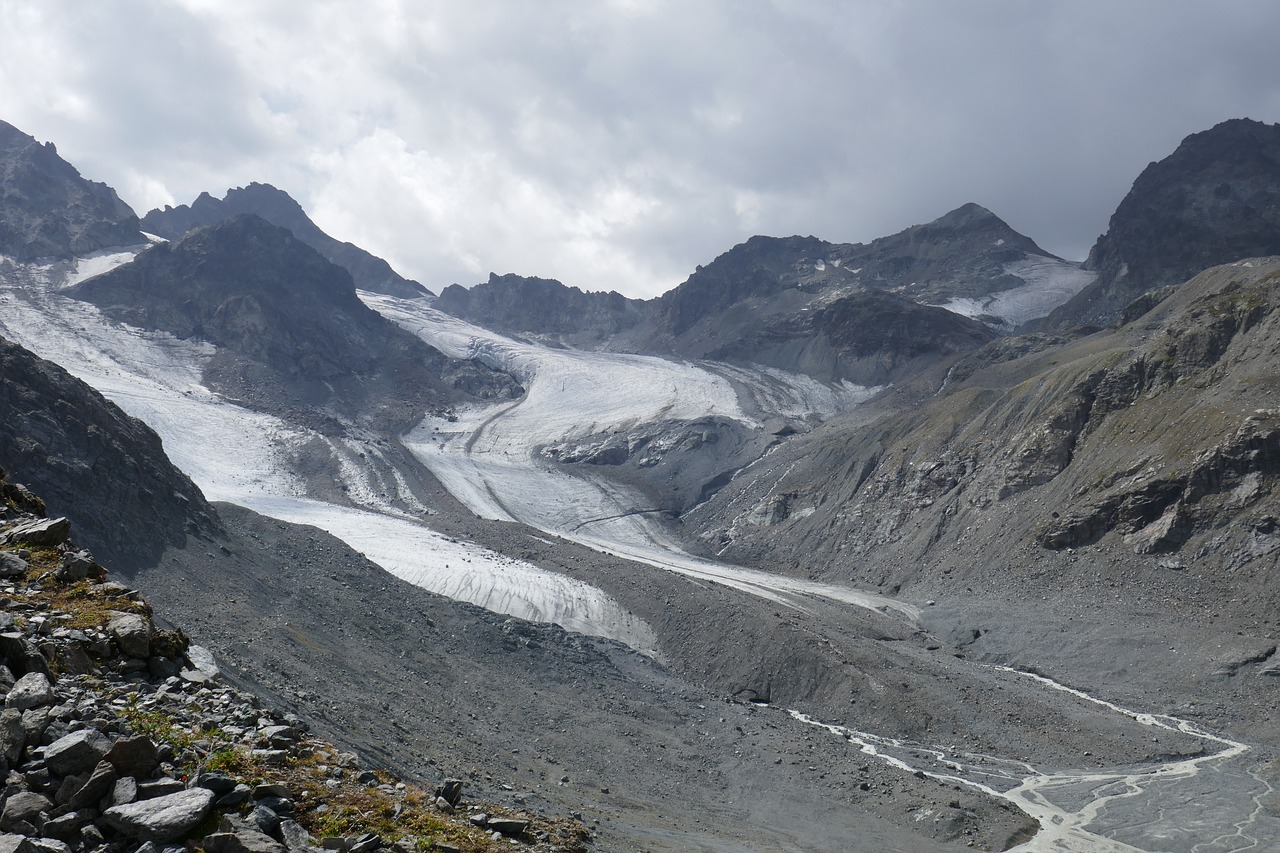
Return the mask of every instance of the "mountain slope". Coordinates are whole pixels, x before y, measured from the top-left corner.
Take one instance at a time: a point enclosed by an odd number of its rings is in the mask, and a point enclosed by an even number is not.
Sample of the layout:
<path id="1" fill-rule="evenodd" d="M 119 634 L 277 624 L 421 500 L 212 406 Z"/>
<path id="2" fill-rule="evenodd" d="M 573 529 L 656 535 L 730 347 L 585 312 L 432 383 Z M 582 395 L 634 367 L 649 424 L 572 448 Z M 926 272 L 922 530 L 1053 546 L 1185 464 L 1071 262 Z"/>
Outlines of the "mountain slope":
<path id="1" fill-rule="evenodd" d="M 519 393 L 510 378 L 477 364 L 453 361 L 369 310 L 357 297 L 351 276 L 286 230 L 249 213 L 192 232 L 174 243 L 156 245 L 129 263 L 67 289 L 65 294 L 93 303 L 114 320 L 218 345 L 218 353 L 204 370 L 213 388 L 262 410 L 282 414 L 299 407 L 321 418 L 328 412 L 392 428 L 413 424 L 425 411 L 446 409 L 468 386 L 481 395 Z"/>
<path id="2" fill-rule="evenodd" d="M 555 281 L 496 275 L 468 290 L 455 285 L 446 289 L 433 307 L 499 332 L 582 348 L 660 354 L 758 364 L 807 374 L 823 381 L 848 380 L 871 385 L 905 380 L 989 340 L 992 333 L 957 313 L 1000 329 L 1045 313 L 1092 280 L 1093 275 L 1047 253 L 983 207 L 969 203 L 933 221 L 866 244 L 834 244 L 812 237 L 753 237 L 697 269 L 686 281 L 652 301 L 631 300 L 617 294 L 585 293 Z M 906 341 L 918 332 L 921 340 Z"/>
<path id="3" fill-rule="evenodd" d="M 152 564 L 167 547 L 181 547 L 189 533 L 206 537 L 221 528 L 216 516 L 196 486 L 166 458 L 159 437 L 140 421 L 130 417 L 61 368 L 0 337 L 0 458 L 16 480 L 37 485 L 51 515 L 69 515 L 76 539 L 112 565 L 129 572 Z"/>
<path id="4" fill-rule="evenodd" d="M 194 228 L 214 224 L 241 214 L 254 214 L 274 224 L 288 229 L 300 240 L 349 272 L 358 288 L 404 298 L 413 298 L 430 294 L 425 287 L 396 273 L 386 261 L 350 243 L 337 240 L 320 229 L 307 215 L 299 204 L 285 192 L 270 185 L 253 182 L 246 187 L 229 189 L 221 201 L 204 192 L 191 204 L 152 210 L 141 221 L 142 230 L 172 240 L 178 239 Z"/>
<path id="5" fill-rule="evenodd" d="M 1125 305 L 1147 292 L 1184 281 L 1207 267 L 1247 258 L 1280 254 L 1280 124 L 1270 125 L 1246 119 L 1234 119 L 1187 137 L 1171 155 L 1146 167 L 1112 216 L 1108 228 L 1091 250 L 1086 267 L 1097 272 L 1099 280 L 1053 312 L 1044 325 L 1049 328 L 1063 329 L 1081 325 L 1107 325 L 1119 319 Z"/>
<path id="6" fill-rule="evenodd" d="M 693 540 L 724 558 L 788 570 L 797 565 L 818 578 L 849 578 L 916 597 L 991 602 L 992 612 L 975 625 L 973 611 L 926 611 L 940 631 L 980 630 L 962 643 L 1024 665 L 1048 660 L 1090 684 L 1152 691 L 1173 701 L 1215 702 L 1222 720 L 1244 718 L 1260 738 L 1276 737 L 1255 712 L 1274 692 L 1270 681 L 1249 678 L 1248 647 L 1267 647 L 1275 633 L 1270 621 L 1280 598 L 1271 555 L 1280 549 L 1280 372 L 1280 260 L 1274 258 L 1211 269 L 1183 285 L 1158 307 L 1115 331 L 1069 342 L 1045 337 L 1001 339 L 957 362 L 944 392 L 916 407 L 887 396 L 855 421 L 836 419 L 780 449 L 683 518 Z M 1138 663 L 1162 629 L 1180 658 Z M 1073 641 L 1060 646 L 1057 631 L 1067 632 Z"/>
<path id="7" fill-rule="evenodd" d="M 0 254 L 22 261 L 44 258 L 63 258 L 86 254 L 108 247 L 145 243 L 137 217 L 112 189 L 103 184 L 85 180 L 75 168 L 60 157 L 52 143 L 42 145 L 10 124 L 0 121 Z"/>
<path id="8" fill-rule="evenodd" d="M 553 343 L 567 343 L 580 348 L 592 349 L 608 342 L 612 337 L 645 321 L 649 314 L 647 303 L 625 297 L 615 292 L 584 292 L 553 279 L 491 274 L 487 282 L 468 288 L 455 284 L 445 288 L 431 305 L 436 309 L 492 330 L 519 337 L 530 336 Z"/>

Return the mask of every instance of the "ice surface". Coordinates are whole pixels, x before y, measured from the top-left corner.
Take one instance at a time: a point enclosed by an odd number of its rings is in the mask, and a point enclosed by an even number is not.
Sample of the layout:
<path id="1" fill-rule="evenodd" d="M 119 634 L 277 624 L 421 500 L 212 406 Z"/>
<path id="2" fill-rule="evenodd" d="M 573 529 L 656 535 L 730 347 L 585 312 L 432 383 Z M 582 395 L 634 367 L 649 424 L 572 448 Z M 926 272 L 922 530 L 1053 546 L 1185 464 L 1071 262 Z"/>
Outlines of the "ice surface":
<path id="1" fill-rule="evenodd" d="M 940 307 L 974 319 L 983 316 L 998 317 L 1012 327 L 1045 316 L 1089 285 L 1096 277 L 1096 273 L 1080 269 L 1078 265 L 1057 259 L 1028 254 L 1023 260 L 1006 265 L 1005 272 L 1025 280 L 1027 284 L 981 298 L 955 298 Z"/>
<path id="2" fill-rule="evenodd" d="M 507 615 L 559 624 L 566 629 L 616 639 L 649 654 L 655 647 L 654 632 L 600 590 L 584 583 L 428 530 L 394 506 L 427 510 L 416 502 L 402 477 L 387 465 L 360 464 L 360 460 L 383 461 L 376 446 L 354 439 L 334 441 L 224 401 L 201 385 L 202 367 L 215 351 L 212 347 L 109 322 L 93 306 L 56 294 L 70 278 L 83 279 L 130 259 L 132 252 L 106 253 L 74 263 L 28 265 L 0 262 L 0 333 L 74 374 L 159 433 L 170 460 L 192 478 L 209 499 L 237 503 L 269 516 L 324 528 L 400 578 L 432 591 Z M 367 506 L 365 511 L 306 499 L 306 485 L 282 462 L 293 449 L 318 439 L 329 443 L 350 498 Z"/>
<path id="3" fill-rule="evenodd" d="M 755 426 L 759 423 L 745 414 L 727 377 L 747 388 L 763 415 L 831 413 L 865 398 L 872 390 L 854 386 L 824 387 L 810 379 L 770 369 L 753 370 L 725 365 L 699 365 L 647 356 L 576 352 L 517 342 L 431 309 L 424 300 L 408 300 L 361 292 L 367 304 L 454 357 L 477 357 L 518 374 L 526 384 L 526 397 L 503 406 L 459 412 L 456 420 L 426 418 L 403 442 L 455 496 L 482 518 L 518 521 L 602 551 L 701 580 L 723 584 L 788 606 L 803 607 L 805 598 L 814 596 L 877 609 L 892 609 L 912 618 L 916 612 L 910 605 L 838 585 L 813 583 L 694 557 L 682 551 L 655 520 L 655 511 L 639 492 L 591 472 L 569 475 L 544 459 L 536 452 L 541 445 L 662 420 L 720 416 Z"/>

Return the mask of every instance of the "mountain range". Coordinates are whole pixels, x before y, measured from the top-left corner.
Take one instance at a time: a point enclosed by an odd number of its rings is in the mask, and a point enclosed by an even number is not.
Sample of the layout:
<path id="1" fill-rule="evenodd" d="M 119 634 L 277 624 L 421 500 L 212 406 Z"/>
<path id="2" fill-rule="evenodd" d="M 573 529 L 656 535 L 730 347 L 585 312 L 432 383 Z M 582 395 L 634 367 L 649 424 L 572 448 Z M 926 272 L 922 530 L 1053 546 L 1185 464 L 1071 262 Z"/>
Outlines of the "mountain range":
<path id="1" fill-rule="evenodd" d="M 259 183 L 137 218 L 110 188 L 86 180 L 50 146 L 0 122 L 0 464 L 75 524 L 78 539 L 177 617 L 235 673 L 336 740 L 409 778 L 461 773 L 497 801 L 587 815 L 599 850 L 1133 850 L 1262 848 L 1280 838 L 1277 620 L 1276 554 L 1280 554 L 1280 296 L 1280 127 L 1238 118 L 1194 135 L 1139 175 L 1083 264 L 1054 257 L 977 203 L 865 245 L 758 235 L 712 259 L 659 298 L 639 300 L 510 273 L 432 294 L 369 253 L 325 235 L 284 191 Z"/>

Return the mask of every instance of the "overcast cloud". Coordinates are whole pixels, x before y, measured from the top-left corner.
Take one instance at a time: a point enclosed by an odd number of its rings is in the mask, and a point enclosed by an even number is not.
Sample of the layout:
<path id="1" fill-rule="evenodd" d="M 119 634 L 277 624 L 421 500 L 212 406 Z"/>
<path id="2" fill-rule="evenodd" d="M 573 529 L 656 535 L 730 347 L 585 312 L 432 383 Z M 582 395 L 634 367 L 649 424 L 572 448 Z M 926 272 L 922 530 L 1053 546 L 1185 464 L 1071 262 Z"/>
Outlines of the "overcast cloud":
<path id="1" fill-rule="evenodd" d="M 1280 3 L 1254 2 L 945 0 L 904 2 L 817 0 L 556 0 L 493 2 L 285 0 L 0 0 L 0 117 L 57 148 L 88 177 L 110 184 L 139 212 L 262 180 L 295 196 L 324 230 L 367 248 L 436 291 L 450 283 L 474 284 L 492 271 L 551 277 L 582 287 L 651 297 L 751 234 L 812 234 L 834 241 L 866 241 L 936 217 L 970 200 L 982 204 L 1056 254 L 1081 260 L 1142 167 L 1170 153 L 1182 137 L 1234 116 L 1280 121 Z"/>

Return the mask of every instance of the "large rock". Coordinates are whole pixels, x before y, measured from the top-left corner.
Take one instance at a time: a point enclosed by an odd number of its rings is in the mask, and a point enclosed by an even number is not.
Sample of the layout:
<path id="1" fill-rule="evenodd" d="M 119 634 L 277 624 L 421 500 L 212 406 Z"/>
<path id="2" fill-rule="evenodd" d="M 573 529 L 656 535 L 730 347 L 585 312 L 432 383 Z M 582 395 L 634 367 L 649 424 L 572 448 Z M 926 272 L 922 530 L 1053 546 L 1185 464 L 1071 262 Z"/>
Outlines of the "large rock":
<path id="1" fill-rule="evenodd" d="M 67 804 L 71 809 L 76 810 L 97 805 L 105 797 L 111 794 L 119 777 L 114 767 L 108 761 L 100 761 L 96 766 L 89 777 L 70 797 Z"/>
<path id="2" fill-rule="evenodd" d="M 50 771 L 58 776 L 67 776 L 85 772 L 95 767 L 112 747 L 112 743 L 108 737 L 95 729 L 82 729 L 60 738 L 48 747 L 45 754 L 45 762 Z"/>
<path id="3" fill-rule="evenodd" d="M 21 677 L 10 691 L 5 700 L 5 708 L 21 711 L 33 708 L 42 707 L 54 704 L 55 698 L 52 686 L 47 676 L 40 672 L 31 672 Z"/>
<path id="4" fill-rule="evenodd" d="M 35 845 L 25 836 L 14 834 L 6 833 L 0 835 L 0 853 L 36 853 L 37 849 Z"/>
<path id="5" fill-rule="evenodd" d="M 159 762 L 159 753 L 156 744 L 145 736 L 118 739 L 105 756 L 105 760 L 113 765 L 121 777 L 130 777 L 146 780 Z"/>
<path id="6" fill-rule="evenodd" d="M 22 713 L 18 710 L 10 708 L 4 710 L 0 717 L 0 756 L 9 767 L 15 765 L 19 759 L 26 742 L 26 731 L 22 724 Z"/>
<path id="7" fill-rule="evenodd" d="M 132 658 L 145 659 L 150 656 L 153 633 L 153 627 L 150 621 L 141 615 L 116 611 L 111 611 L 111 618 L 107 626 L 107 633 L 111 635 L 122 653 Z"/>
<path id="8" fill-rule="evenodd" d="M 54 547 L 66 541 L 70 533 L 70 521 L 64 517 L 50 519 L 33 519 L 19 522 L 0 533 L 0 544 L 23 543 L 43 547 Z"/>
<path id="9" fill-rule="evenodd" d="M 53 802 L 43 795 L 28 791 L 24 791 L 12 795 L 6 799 L 3 811 L 0 811 L 0 828 L 11 829 L 20 822 L 35 823 L 40 813 L 52 810 L 54 806 Z"/>
<path id="10" fill-rule="evenodd" d="M 200 823 L 212 808 L 214 797 L 213 791 L 197 787 L 162 797 L 109 808 L 102 816 L 110 826 L 131 837 L 162 844 L 182 838 Z"/>
<path id="11" fill-rule="evenodd" d="M 15 554 L 8 552 L 2 552 L 0 555 L 0 578 L 8 578 L 21 577 L 26 571 L 28 566 L 27 562 Z"/>

